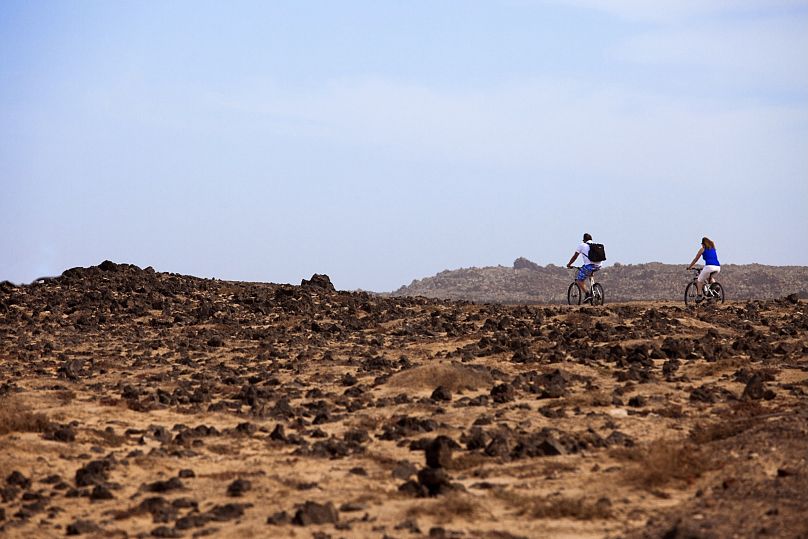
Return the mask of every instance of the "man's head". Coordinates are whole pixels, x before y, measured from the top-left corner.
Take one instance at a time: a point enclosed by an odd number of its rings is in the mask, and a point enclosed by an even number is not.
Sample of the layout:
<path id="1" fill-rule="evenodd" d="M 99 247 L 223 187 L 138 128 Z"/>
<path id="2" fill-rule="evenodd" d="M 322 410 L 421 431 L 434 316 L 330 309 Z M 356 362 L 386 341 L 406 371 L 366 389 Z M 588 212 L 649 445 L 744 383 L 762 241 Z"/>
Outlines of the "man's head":
<path id="1" fill-rule="evenodd" d="M 588 233 L 584 233 L 583 237 L 583 241 L 586 242 L 590 241 L 592 240 L 592 236 Z"/>

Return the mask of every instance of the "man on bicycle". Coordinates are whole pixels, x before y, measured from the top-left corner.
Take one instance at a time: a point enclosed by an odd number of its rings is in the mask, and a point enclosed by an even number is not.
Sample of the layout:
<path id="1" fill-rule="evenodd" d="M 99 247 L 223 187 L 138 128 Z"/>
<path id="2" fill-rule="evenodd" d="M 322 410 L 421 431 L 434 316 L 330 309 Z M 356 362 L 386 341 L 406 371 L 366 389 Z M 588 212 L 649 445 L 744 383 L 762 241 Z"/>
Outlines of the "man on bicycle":
<path id="1" fill-rule="evenodd" d="M 576 277 L 576 282 L 582 294 L 585 295 L 583 302 L 592 302 L 592 292 L 586 290 L 585 281 L 586 279 L 601 268 L 601 263 L 590 261 L 589 256 L 590 244 L 593 243 L 592 236 L 588 233 L 583 234 L 583 242 L 577 248 L 569 262 L 566 268 L 572 268 L 575 261 L 580 254 L 583 261 L 583 265 L 579 270 Z"/>

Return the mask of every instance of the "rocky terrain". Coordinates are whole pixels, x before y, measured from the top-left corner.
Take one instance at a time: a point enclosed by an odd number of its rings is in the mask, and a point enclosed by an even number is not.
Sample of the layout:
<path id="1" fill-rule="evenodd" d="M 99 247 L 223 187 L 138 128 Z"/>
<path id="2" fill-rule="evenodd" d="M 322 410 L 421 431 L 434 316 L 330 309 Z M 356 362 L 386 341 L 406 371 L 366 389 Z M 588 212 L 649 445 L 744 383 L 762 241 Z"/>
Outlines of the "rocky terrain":
<path id="1" fill-rule="evenodd" d="M 22 287 L 0 282 L 0 535 L 7 537 L 353 537 L 394 538 L 438 537 L 506 539 L 520 537 L 807 537 L 808 523 L 808 305 L 796 295 L 776 299 L 739 301 L 687 310 L 677 302 L 613 303 L 600 307 L 501 305 L 335 291 L 327 276 L 316 275 L 297 286 L 208 280 L 105 262 L 98 267 L 69 269 L 61 276 Z"/>
<path id="2" fill-rule="evenodd" d="M 574 272 L 563 267 L 551 265 L 543 267 L 524 258 L 518 258 L 510 268 L 504 266 L 447 270 L 430 277 L 418 280 L 393 292 L 393 296 L 419 296 L 447 299 L 456 299 L 494 303 L 565 303 L 567 288 L 574 278 Z M 607 301 L 683 300 L 685 286 L 693 278 L 683 265 L 652 263 L 634 265 L 608 264 L 595 277 L 604 285 Z M 808 299 L 808 266 L 769 266 L 757 264 L 739 265 L 724 265 L 718 279 L 724 286 L 728 299 L 773 299 L 795 293 L 803 299 Z"/>

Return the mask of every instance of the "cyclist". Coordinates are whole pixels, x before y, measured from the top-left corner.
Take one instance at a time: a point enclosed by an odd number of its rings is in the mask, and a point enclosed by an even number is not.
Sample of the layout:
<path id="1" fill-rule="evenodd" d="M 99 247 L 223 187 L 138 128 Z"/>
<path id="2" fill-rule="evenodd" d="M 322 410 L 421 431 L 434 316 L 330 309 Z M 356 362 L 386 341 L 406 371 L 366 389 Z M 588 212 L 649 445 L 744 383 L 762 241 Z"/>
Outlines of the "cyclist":
<path id="1" fill-rule="evenodd" d="M 705 264 L 697 279 L 697 292 L 696 303 L 703 300 L 702 292 L 706 282 L 714 282 L 713 273 L 720 273 L 720 265 L 716 251 L 715 243 L 707 237 L 703 237 L 701 241 L 701 247 L 687 269 L 691 270 L 701 256 Z"/>
<path id="2" fill-rule="evenodd" d="M 583 302 L 592 302 L 592 292 L 586 290 L 585 280 L 601 268 L 601 264 L 597 262 L 593 262 L 588 258 L 590 246 L 592 242 L 592 236 L 588 233 L 584 233 L 582 242 L 577 248 L 567 265 L 567 268 L 572 268 L 574 262 L 580 254 L 584 263 L 576 275 L 576 282 L 582 294 L 585 295 Z"/>

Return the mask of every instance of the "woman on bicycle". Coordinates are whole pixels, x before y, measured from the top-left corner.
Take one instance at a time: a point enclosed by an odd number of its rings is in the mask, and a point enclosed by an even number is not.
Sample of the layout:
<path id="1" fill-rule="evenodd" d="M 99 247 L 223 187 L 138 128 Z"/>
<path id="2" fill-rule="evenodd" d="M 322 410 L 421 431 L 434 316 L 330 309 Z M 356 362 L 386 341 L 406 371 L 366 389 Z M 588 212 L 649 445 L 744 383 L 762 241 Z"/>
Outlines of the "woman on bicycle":
<path id="1" fill-rule="evenodd" d="M 715 243 L 707 237 L 703 237 L 701 241 L 701 247 L 687 269 L 691 270 L 701 256 L 705 264 L 698 277 L 697 282 L 697 293 L 696 302 L 703 300 L 702 292 L 706 282 L 714 283 L 713 275 L 720 272 L 720 265 L 716 251 Z"/>

